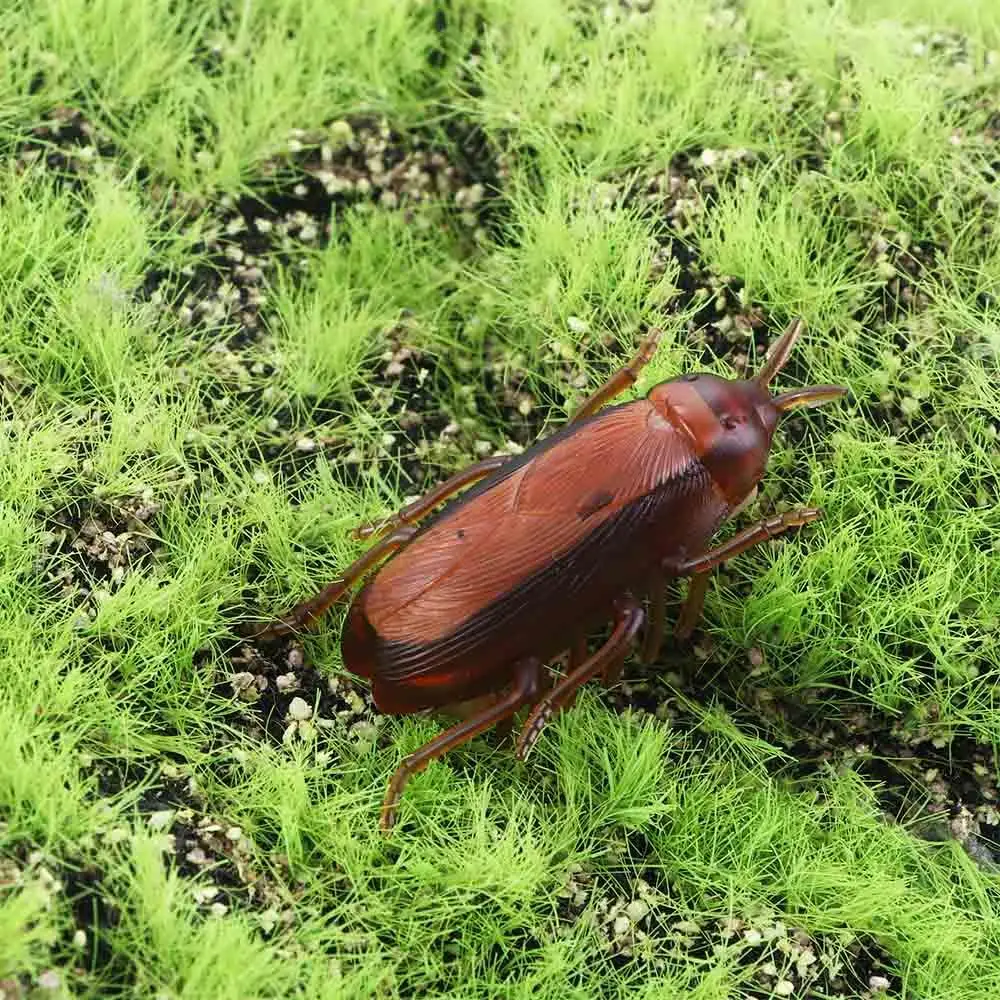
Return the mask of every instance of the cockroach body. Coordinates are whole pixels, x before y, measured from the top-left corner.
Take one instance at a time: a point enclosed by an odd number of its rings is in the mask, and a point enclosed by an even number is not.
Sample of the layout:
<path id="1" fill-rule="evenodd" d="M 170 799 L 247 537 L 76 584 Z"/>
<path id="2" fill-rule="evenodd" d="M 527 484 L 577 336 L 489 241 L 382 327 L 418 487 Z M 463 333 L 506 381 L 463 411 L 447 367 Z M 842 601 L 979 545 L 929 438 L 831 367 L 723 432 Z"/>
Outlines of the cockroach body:
<path id="1" fill-rule="evenodd" d="M 348 611 L 341 639 L 345 668 L 371 680 L 374 702 L 381 712 L 400 715 L 446 707 L 463 720 L 404 760 L 390 781 L 382 809 L 381 828 L 391 829 L 404 783 L 431 761 L 493 726 L 508 727 L 520 708 L 531 706 L 515 750 L 523 760 L 554 713 L 570 704 L 581 685 L 597 676 L 613 684 L 644 621 L 643 660 L 652 660 L 662 643 L 667 579 L 691 577 L 676 634 L 688 636 L 700 614 L 711 569 L 750 547 L 822 516 L 818 509 L 804 508 L 765 519 L 714 548 L 707 547 L 717 529 L 751 500 L 765 469 L 779 416 L 794 408 L 821 404 L 845 394 L 845 389 L 827 384 L 771 396 L 767 385 L 784 364 L 803 326 L 795 320 L 773 347 L 761 371 L 749 380 L 729 380 L 705 373 L 688 374 L 655 385 L 644 398 L 601 408 L 633 383 L 655 352 L 660 331 L 651 331 L 632 360 L 587 399 L 565 428 L 515 457 L 493 457 L 469 467 L 379 525 L 359 528 L 356 537 L 386 536 L 321 592 L 257 634 L 259 639 L 277 638 L 309 627 L 385 556 L 395 553 L 358 591 Z M 612 635 L 597 652 L 587 656 L 587 633 L 612 619 Z M 550 687 L 546 665 L 568 650 L 567 673 Z M 416 524 L 447 498 L 472 483 L 478 484 L 418 528 Z M 648 596 L 648 614 L 639 601 Z"/>

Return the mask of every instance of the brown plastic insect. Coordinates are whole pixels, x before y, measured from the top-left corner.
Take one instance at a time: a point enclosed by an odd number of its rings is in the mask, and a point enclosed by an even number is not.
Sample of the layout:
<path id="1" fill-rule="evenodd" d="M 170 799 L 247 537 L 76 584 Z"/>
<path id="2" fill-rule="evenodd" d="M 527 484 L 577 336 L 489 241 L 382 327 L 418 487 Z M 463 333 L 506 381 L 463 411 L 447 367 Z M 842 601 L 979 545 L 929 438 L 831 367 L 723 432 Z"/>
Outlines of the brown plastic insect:
<path id="1" fill-rule="evenodd" d="M 428 763 L 493 726 L 509 727 L 518 710 L 532 705 L 515 747 L 523 760 L 556 710 L 569 706 L 582 684 L 600 675 L 606 685 L 614 682 L 645 619 L 642 657 L 648 661 L 659 650 L 664 630 L 666 581 L 671 578 L 692 577 L 676 631 L 687 636 L 701 612 L 710 571 L 724 561 L 790 529 L 820 519 L 822 511 L 809 507 L 766 518 L 712 549 L 707 544 L 720 525 L 750 501 L 764 472 L 779 415 L 795 408 L 825 403 L 847 393 L 841 386 L 821 385 L 771 396 L 767 386 L 784 365 L 803 327 L 796 319 L 775 344 L 758 375 L 748 380 L 727 380 L 711 374 L 689 374 L 655 385 L 644 398 L 601 408 L 633 383 L 654 354 L 661 333 L 652 330 L 633 359 L 585 401 L 566 427 L 515 457 L 495 456 L 468 467 L 382 523 L 358 528 L 356 538 L 389 533 L 323 590 L 256 635 L 268 640 L 307 629 L 387 555 L 397 552 L 357 593 L 348 611 L 341 641 L 345 668 L 372 681 L 373 699 L 381 712 L 400 715 L 447 708 L 463 720 L 402 761 L 389 783 L 381 814 L 382 830 L 391 829 L 404 784 Z M 587 633 L 611 618 L 615 624 L 611 636 L 597 652 L 587 656 Z M 480 483 L 419 528 L 415 523 L 460 489 Z M 551 687 L 545 666 L 568 651 L 567 672 Z M 649 597 L 648 614 L 639 602 Z"/>

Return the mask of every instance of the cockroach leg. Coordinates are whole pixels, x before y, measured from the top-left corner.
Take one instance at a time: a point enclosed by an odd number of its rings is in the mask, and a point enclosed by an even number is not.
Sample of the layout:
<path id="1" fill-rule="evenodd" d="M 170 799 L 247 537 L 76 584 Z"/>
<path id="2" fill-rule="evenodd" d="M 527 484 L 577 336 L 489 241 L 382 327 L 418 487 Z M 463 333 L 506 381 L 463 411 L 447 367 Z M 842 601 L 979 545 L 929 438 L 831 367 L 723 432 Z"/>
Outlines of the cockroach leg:
<path id="1" fill-rule="evenodd" d="M 503 692 L 494 692 L 482 696 L 444 707 L 441 713 L 462 720 L 467 720 L 491 708 L 503 697 Z M 510 735 L 513 725 L 513 716 L 499 720 L 494 728 L 498 744 L 502 743 Z"/>
<path id="2" fill-rule="evenodd" d="M 792 528 L 802 526 L 821 519 L 823 515 L 822 510 L 815 508 L 801 508 L 766 518 L 738 533 L 721 545 L 714 548 L 700 556 L 674 565 L 673 570 L 676 574 L 682 576 L 704 574 L 732 558 L 765 541 L 779 536 Z"/>
<path id="3" fill-rule="evenodd" d="M 365 539 L 380 536 L 389 530 L 405 524 L 411 524 L 421 519 L 435 507 L 464 487 L 479 481 L 498 469 L 510 459 L 509 455 L 497 455 L 475 463 L 458 472 L 447 480 L 433 488 L 421 497 L 407 505 L 395 514 L 381 521 L 369 522 L 356 527 L 352 535 L 357 539 Z"/>
<path id="4" fill-rule="evenodd" d="M 384 833 L 393 827 L 398 806 L 404 787 L 412 776 L 425 769 L 429 763 L 513 715 L 523 706 L 534 701 L 540 688 L 542 663 L 532 657 L 523 661 L 518 665 L 513 686 L 492 705 L 484 708 L 480 712 L 450 728 L 403 760 L 394 773 L 389 783 L 383 803 L 380 825 Z"/>
<path id="5" fill-rule="evenodd" d="M 593 414 L 605 404 L 634 384 L 643 368 L 647 365 L 654 355 L 662 335 L 662 330 L 654 327 L 641 341 L 637 352 L 629 362 L 609 378 L 606 382 L 587 398 L 570 419 L 570 424 Z"/>
<path id="6" fill-rule="evenodd" d="M 702 613 L 710 579 L 710 571 L 693 574 L 689 583 L 686 597 L 677 621 L 674 632 L 676 638 L 683 641 L 690 637 Z"/>
<path id="7" fill-rule="evenodd" d="M 566 658 L 566 675 L 573 673 L 586 661 L 588 654 L 588 646 L 586 633 L 575 638 Z M 575 692 L 569 699 L 564 708 L 570 708 L 575 700 Z M 602 681 L 607 685 L 602 674 Z M 553 686 L 550 682 L 549 689 Z"/>
<path id="8" fill-rule="evenodd" d="M 674 631 L 675 638 L 685 642 L 691 635 L 702 614 L 711 574 L 707 572 L 694 574 L 689 584 L 685 600 L 682 606 Z M 757 498 L 759 488 L 755 486 L 750 492 L 730 513 L 730 518 L 735 518 L 747 508 Z"/>
<path id="9" fill-rule="evenodd" d="M 525 760 L 545 726 L 557 711 L 567 706 L 581 686 L 595 676 L 614 666 L 619 657 L 624 658 L 644 620 L 645 615 L 640 605 L 630 596 L 618 603 L 615 627 L 607 642 L 581 665 L 578 669 L 562 678 L 548 693 L 536 703 L 522 727 L 515 752 L 518 759 Z"/>
<path id="10" fill-rule="evenodd" d="M 656 574 L 653 578 L 650 586 L 649 603 L 645 633 L 639 659 L 646 664 L 652 663 L 659 651 L 662 644 L 666 613 L 666 598 L 665 581 L 662 575 Z"/>
<path id="11" fill-rule="evenodd" d="M 242 630 L 243 634 L 258 641 L 269 641 L 307 630 L 331 607 L 345 595 L 353 584 L 383 558 L 409 541 L 417 531 L 416 526 L 407 526 L 399 529 L 370 549 L 346 569 L 343 574 L 325 587 L 314 597 L 298 604 L 278 620 L 265 626 L 249 625 Z"/>
<path id="12" fill-rule="evenodd" d="M 609 688 L 618 683 L 624 671 L 625 662 L 629 651 L 627 647 L 610 660 L 602 673 L 602 683 L 605 688 Z"/>
<path id="13" fill-rule="evenodd" d="M 508 715 L 500 720 L 494 727 L 496 735 L 496 741 L 498 745 L 505 743 L 511 735 L 513 730 L 514 716 Z"/>

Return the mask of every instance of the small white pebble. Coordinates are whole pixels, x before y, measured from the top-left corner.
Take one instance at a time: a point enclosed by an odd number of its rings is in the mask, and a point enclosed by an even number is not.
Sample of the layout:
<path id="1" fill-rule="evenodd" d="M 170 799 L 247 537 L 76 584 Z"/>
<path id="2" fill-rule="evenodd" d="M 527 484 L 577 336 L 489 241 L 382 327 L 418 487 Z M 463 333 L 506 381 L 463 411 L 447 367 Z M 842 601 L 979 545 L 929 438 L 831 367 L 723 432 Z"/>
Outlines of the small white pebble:
<path id="1" fill-rule="evenodd" d="M 211 902 L 219 893 L 219 888 L 210 884 L 209 885 L 198 887 L 192 890 L 192 894 L 196 902 L 203 905 Z"/>
<path id="2" fill-rule="evenodd" d="M 298 721 L 305 721 L 312 717 L 312 709 L 306 701 L 299 697 L 294 697 L 289 705 L 288 714 L 291 719 Z"/>
<path id="3" fill-rule="evenodd" d="M 649 913 L 650 907 L 646 902 L 640 899 L 637 899 L 630 902 L 626 908 L 625 913 L 633 922 L 637 922 L 643 919 Z"/>
<path id="4" fill-rule="evenodd" d="M 87 935 L 85 931 L 79 928 L 73 935 L 73 945 L 77 948 L 82 949 L 86 947 L 87 941 Z"/>
<path id="5" fill-rule="evenodd" d="M 759 929 L 753 928 L 745 930 L 743 935 L 744 939 L 749 945 L 754 946 L 761 944 L 763 937 Z"/>
<path id="6" fill-rule="evenodd" d="M 576 316 L 571 316 L 567 318 L 567 326 L 572 333 L 579 335 L 586 334 L 590 328 L 589 324 L 584 320 Z"/>
<path id="7" fill-rule="evenodd" d="M 616 936 L 621 936 L 628 932 L 631 926 L 631 922 L 628 916 L 622 915 L 616 918 L 613 925 L 613 931 Z"/>
<path id="8" fill-rule="evenodd" d="M 171 824 L 175 815 L 175 810 L 169 809 L 155 811 L 149 815 L 148 822 L 150 828 L 156 831 L 165 831 Z"/>
<path id="9" fill-rule="evenodd" d="M 873 975 L 868 979 L 869 986 L 872 990 L 881 991 L 888 990 L 891 984 L 889 979 L 880 975 Z"/>
<path id="10" fill-rule="evenodd" d="M 774 992 L 780 996 L 789 996 L 795 991 L 795 985 L 792 981 L 785 979 L 781 979 L 774 985 Z"/>
<path id="11" fill-rule="evenodd" d="M 354 724 L 351 728 L 351 733 L 357 737 L 362 742 L 372 742 L 377 738 L 378 734 L 376 726 L 366 719 Z"/>
<path id="12" fill-rule="evenodd" d="M 232 826 L 226 830 L 225 836 L 228 841 L 237 842 L 243 837 L 242 829 L 238 826 Z"/>
<path id="13" fill-rule="evenodd" d="M 297 450 L 308 453 L 314 451 L 316 448 L 316 442 L 311 438 L 305 436 L 297 439 L 295 446 Z"/>
<path id="14" fill-rule="evenodd" d="M 41 989 L 50 990 L 57 990 L 61 988 L 62 982 L 61 978 L 58 972 L 50 969 L 40 974 L 38 978 L 38 985 Z"/>

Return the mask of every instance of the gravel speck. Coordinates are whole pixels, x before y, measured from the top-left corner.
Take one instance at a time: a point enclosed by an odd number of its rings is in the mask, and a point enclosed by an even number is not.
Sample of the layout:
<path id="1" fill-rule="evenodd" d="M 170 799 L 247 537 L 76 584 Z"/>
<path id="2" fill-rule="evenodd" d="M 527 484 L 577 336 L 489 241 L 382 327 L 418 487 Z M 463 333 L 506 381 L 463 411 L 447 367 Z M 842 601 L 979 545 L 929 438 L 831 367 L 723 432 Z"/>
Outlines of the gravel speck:
<path id="1" fill-rule="evenodd" d="M 305 721 L 312 717 L 312 709 L 308 703 L 299 697 L 294 697 L 289 705 L 288 712 L 289 717 L 296 721 Z"/>
<path id="2" fill-rule="evenodd" d="M 57 971 L 49 969 L 41 973 L 38 978 L 38 986 L 43 989 L 48 990 L 59 990 L 62 985 L 62 980 L 60 975 Z"/>

